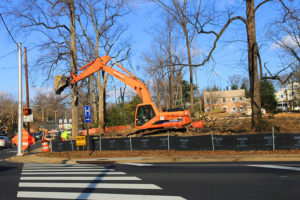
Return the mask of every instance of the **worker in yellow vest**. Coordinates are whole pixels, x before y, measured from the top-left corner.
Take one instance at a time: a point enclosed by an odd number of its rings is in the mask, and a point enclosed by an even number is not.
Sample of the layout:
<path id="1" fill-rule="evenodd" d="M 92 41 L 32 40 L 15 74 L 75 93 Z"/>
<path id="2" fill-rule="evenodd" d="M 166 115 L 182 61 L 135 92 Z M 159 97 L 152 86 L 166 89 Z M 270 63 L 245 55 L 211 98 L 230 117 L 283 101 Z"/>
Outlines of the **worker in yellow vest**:
<path id="1" fill-rule="evenodd" d="M 68 141 L 69 137 L 70 139 L 69 131 L 66 130 L 61 133 L 61 137 L 63 141 Z"/>

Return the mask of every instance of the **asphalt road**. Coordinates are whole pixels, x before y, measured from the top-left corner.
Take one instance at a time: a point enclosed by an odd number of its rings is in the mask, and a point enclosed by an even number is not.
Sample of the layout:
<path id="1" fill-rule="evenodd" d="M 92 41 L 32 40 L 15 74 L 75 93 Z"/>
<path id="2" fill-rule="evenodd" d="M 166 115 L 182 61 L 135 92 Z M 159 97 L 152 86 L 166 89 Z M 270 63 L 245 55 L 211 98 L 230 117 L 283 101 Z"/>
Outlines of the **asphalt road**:
<path id="1" fill-rule="evenodd" d="M 0 161 L 0 185 L 1 191 L 6 191 L 0 193 L 0 199 L 107 199 L 146 200 L 150 199 L 169 200 L 194 199 L 194 200 L 205 199 L 270 199 L 274 200 L 279 199 L 299 199 L 300 195 L 300 162 L 260 163 L 179 163 L 137 164 L 95 165 L 68 165 L 34 164 L 26 163 L 25 165 Z"/>
<path id="2" fill-rule="evenodd" d="M 14 163 L 6 162 L 5 159 L 16 155 L 17 153 L 17 145 L 12 148 L 0 149 L 0 199 L 6 200 L 17 199 L 16 196 L 18 190 L 18 186 L 22 169 L 23 165 L 24 164 L 18 163 Z M 36 148 L 40 148 L 41 146 L 41 141 L 37 141 L 36 144 L 31 147 L 32 150 Z"/>

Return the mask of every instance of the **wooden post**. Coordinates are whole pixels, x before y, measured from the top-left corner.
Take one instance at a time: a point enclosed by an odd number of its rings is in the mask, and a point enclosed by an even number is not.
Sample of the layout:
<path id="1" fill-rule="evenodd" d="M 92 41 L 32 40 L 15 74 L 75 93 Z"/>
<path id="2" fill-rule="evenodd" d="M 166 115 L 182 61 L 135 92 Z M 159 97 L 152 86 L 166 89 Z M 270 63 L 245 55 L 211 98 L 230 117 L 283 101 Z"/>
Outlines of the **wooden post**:
<path id="1" fill-rule="evenodd" d="M 30 108 L 29 105 L 30 107 L 29 102 L 29 93 L 28 78 L 28 71 L 27 56 L 27 51 L 25 46 L 24 48 L 24 55 L 25 63 L 24 61 L 25 73 L 26 89 L 26 107 L 29 108 Z M 30 122 L 27 122 L 26 125 L 28 133 L 30 133 Z"/>

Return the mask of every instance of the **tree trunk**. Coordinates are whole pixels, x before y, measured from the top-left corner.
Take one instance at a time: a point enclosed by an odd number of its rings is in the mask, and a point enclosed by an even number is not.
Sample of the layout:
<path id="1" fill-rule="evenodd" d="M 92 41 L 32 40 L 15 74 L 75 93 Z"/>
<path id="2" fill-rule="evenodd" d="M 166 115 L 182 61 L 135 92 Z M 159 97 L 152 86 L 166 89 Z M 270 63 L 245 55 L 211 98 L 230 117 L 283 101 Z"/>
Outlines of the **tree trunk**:
<path id="1" fill-rule="evenodd" d="M 101 77 L 100 72 L 97 72 L 98 83 L 99 97 L 99 120 L 98 129 L 100 133 L 104 133 L 105 128 L 104 125 L 105 125 L 104 122 L 104 85 L 105 84 L 101 83 Z"/>
<path id="2" fill-rule="evenodd" d="M 69 1 L 70 19 L 70 29 L 71 33 L 70 38 L 71 38 L 70 45 L 71 67 L 71 72 L 76 76 L 77 74 L 76 59 L 76 38 L 75 19 L 75 12 L 74 1 L 72 0 Z M 75 139 L 78 134 L 78 123 L 79 125 L 78 118 L 78 88 L 77 84 L 73 84 L 72 87 L 72 139 Z"/>
<path id="3" fill-rule="evenodd" d="M 197 68 L 195 71 L 195 76 L 197 87 L 197 93 L 198 97 L 199 109 L 200 113 L 202 113 L 202 106 L 200 94 L 199 89 L 199 85 L 197 75 Z"/>
<path id="4" fill-rule="evenodd" d="M 94 83 L 94 79 L 95 79 L 94 75 L 91 75 L 91 81 L 90 81 L 92 92 L 91 91 L 92 95 L 92 106 L 93 110 L 92 114 L 93 114 L 94 125 L 96 125 L 98 121 L 98 117 L 97 112 L 98 114 L 97 105 L 96 92 Z"/>
<path id="5" fill-rule="evenodd" d="M 186 44 L 188 56 L 188 60 L 190 76 L 190 114 L 193 115 L 194 111 L 193 106 L 194 108 L 194 100 L 193 83 L 193 67 L 191 66 L 192 64 L 191 54 L 190 43 L 188 33 L 186 26 L 186 23 L 184 28 L 183 26 L 186 42 Z"/>
<path id="6" fill-rule="evenodd" d="M 170 20 L 168 20 L 169 32 L 169 46 L 168 50 L 169 56 L 169 63 L 170 67 L 169 72 L 169 101 L 170 107 L 171 109 L 173 107 L 174 97 L 173 79 L 174 72 L 174 68 L 172 60 L 172 50 L 171 46 L 172 44 L 172 40 L 171 36 L 172 38 L 171 32 L 172 34 L 171 29 Z"/>
<path id="7" fill-rule="evenodd" d="M 256 39 L 255 24 L 255 19 L 254 0 L 247 0 L 246 3 L 247 24 L 247 28 L 248 50 L 248 57 L 250 88 L 251 101 L 252 111 L 252 116 L 251 127 L 252 131 L 254 131 L 258 130 L 259 122 L 260 122 L 262 118 L 261 113 L 261 104 L 260 95 L 259 82 L 258 75 L 257 56 L 258 56 Z"/>

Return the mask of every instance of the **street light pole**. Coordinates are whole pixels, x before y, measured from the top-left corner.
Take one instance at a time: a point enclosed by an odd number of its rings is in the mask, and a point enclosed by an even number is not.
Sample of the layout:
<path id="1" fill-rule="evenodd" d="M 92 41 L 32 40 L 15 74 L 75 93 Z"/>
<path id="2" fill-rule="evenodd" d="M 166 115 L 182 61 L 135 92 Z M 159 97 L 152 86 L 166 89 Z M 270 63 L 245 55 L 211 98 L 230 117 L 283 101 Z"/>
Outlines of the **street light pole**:
<path id="1" fill-rule="evenodd" d="M 19 74 L 18 93 L 19 91 L 18 98 L 19 98 L 18 101 L 18 147 L 17 156 L 22 156 L 22 131 L 23 127 L 22 110 L 22 66 L 21 49 L 21 43 L 18 43 L 18 54 L 19 70 Z"/>

